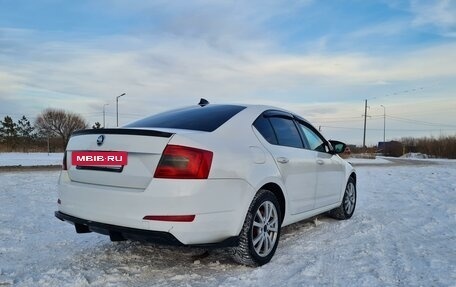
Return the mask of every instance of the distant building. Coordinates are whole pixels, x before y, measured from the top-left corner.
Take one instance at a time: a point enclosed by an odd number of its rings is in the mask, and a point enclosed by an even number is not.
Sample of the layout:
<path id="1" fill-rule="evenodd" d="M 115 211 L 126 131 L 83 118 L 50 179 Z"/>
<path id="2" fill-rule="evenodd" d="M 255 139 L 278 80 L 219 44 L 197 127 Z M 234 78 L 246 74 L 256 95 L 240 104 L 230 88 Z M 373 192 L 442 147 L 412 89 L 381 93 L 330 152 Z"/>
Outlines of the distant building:
<path id="1" fill-rule="evenodd" d="M 353 150 L 351 151 L 356 150 L 357 146 L 352 144 L 347 144 L 347 147 L 351 149 L 349 150 Z"/>
<path id="2" fill-rule="evenodd" d="M 398 157 L 403 155 L 403 148 L 404 148 L 401 142 L 395 141 L 391 141 L 387 142 L 379 142 L 377 148 L 377 153 L 380 153 L 386 156 Z"/>

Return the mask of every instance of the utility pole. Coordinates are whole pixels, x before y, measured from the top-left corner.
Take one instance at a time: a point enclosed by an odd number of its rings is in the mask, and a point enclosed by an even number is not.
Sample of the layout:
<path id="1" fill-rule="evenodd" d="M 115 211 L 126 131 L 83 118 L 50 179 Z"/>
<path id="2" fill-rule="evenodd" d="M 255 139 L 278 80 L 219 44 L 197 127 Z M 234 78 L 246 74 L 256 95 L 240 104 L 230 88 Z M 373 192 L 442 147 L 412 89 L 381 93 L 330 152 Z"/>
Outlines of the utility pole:
<path id="1" fill-rule="evenodd" d="M 116 126 L 118 127 L 119 122 L 118 117 L 118 99 L 126 94 L 127 93 L 122 93 L 122 94 L 116 97 Z"/>
<path id="2" fill-rule="evenodd" d="M 366 148 L 366 143 L 365 145 L 366 139 L 366 129 L 367 113 L 367 98 L 365 101 L 365 105 L 364 122 L 364 129 L 363 144 L 363 148 Z"/>
<path id="3" fill-rule="evenodd" d="M 380 106 L 383 107 L 384 111 L 384 116 L 383 114 L 384 120 L 384 126 L 383 137 L 383 141 L 385 144 L 386 138 L 385 134 L 386 136 L 386 107 L 383 105 Z"/>
<path id="4" fill-rule="evenodd" d="M 103 107 L 103 128 L 105 128 L 105 106 L 110 105 L 108 104 L 104 104 Z"/>

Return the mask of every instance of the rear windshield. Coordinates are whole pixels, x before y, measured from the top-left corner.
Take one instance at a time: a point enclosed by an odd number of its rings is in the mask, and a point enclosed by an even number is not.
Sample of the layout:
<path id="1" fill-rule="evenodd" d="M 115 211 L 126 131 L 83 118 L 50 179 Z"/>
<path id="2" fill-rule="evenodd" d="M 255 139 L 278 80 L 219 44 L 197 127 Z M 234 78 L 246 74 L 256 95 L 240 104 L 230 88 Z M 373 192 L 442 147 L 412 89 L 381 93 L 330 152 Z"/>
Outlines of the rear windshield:
<path id="1" fill-rule="evenodd" d="M 125 126 L 126 127 L 171 128 L 204 131 L 211 132 L 215 130 L 239 112 L 245 108 L 244 106 L 232 105 L 208 105 L 203 107 L 199 106 L 194 106 L 173 110 L 150 116 L 140 120 L 131 123 Z"/>

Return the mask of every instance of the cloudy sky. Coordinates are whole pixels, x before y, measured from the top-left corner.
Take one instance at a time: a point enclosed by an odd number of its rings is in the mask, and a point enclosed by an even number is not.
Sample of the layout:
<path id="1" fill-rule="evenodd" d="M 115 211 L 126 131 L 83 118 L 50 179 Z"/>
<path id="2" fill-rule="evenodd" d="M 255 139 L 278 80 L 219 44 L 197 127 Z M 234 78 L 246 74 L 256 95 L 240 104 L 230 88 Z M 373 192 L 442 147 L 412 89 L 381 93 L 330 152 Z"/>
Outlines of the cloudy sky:
<path id="1" fill-rule="evenodd" d="M 120 124 L 171 108 L 195 104 L 203 97 L 214 103 L 250 103 L 268 104 L 290 109 L 311 121 L 328 137 L 360 145 L 363 139 L 364 100 L 368 99 L 367 144 L 373 144 L 383 139 L 383 115 L 386 110 L 386 140 L 410 136 L 456 135 L 456 0 L 421 1 L 406 0 L 350 1 L 224 1 L 170 1 L 84 0 L 74 1 L 52 0 L 0 0 L 0 118 L 10 114 L 16 120 L 23 114 L 33 120 L 42 109 L 50 107 L 67 109 L 81 114 L 92 124 L 97 121 L 102 122 L 102 107 L 106 103 L 107 127 L 115 126 L 115 96 L 126 93 L 119 101 Z"/>

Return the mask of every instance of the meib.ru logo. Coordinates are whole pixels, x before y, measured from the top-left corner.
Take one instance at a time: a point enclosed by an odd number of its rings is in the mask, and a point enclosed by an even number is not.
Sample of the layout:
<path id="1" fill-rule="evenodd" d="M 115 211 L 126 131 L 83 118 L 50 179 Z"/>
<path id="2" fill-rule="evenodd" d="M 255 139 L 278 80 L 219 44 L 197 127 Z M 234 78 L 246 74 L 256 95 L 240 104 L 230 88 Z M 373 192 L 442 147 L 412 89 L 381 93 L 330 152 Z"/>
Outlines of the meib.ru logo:
<path id="1" fill-rule="evenodd" d="M 79 166 L 109 166 L 113 165 L 118 166 L 122 166 L 127 165 L 128 159 L 128 153 L 119 151 L 72 151 L 72 165 Z"/>

